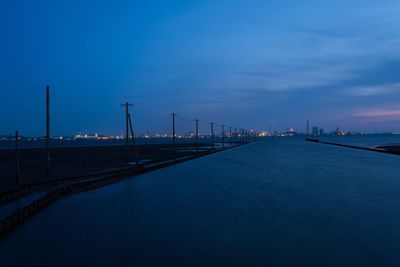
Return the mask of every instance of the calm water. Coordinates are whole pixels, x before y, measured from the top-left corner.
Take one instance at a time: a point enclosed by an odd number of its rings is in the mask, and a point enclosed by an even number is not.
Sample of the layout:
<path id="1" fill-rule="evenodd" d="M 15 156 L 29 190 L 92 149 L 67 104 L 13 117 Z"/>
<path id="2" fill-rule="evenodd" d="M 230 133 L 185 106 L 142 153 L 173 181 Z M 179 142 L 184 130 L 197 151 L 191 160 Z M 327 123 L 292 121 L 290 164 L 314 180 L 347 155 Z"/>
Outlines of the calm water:
<path id="1" fill-rule="evenodd" d="M 2 266 L 233 266 L 400 266 L 400 171 L 400 157 L 396 156 L 306 142 L 295 139 L 270 139 L 264 142 L 253 144 L 167 168 L 118 183 L 108 187 L 62 199 L 33 218 L 0 242 L 0 257 Z"/>

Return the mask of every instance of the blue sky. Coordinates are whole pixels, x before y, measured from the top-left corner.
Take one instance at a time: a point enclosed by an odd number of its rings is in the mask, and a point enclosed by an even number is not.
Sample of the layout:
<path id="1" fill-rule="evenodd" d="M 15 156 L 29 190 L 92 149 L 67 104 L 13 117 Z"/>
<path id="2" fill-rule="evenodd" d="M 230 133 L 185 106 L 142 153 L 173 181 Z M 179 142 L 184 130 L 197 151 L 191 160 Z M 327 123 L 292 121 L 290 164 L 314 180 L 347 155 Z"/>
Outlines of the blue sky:
<path id="1" fill-rule="evenodd" d="M 306 120 L 327 130 L 339 127 L 351 130 L 370 131 L 400 131 L 400 1 L 343 0 L 275 1 L 149 1 L 16 1 L 0 2 L 0 87 L 2 95 L 0 102 L 0 133 L 10 133 L 17 129 L 28 135 L 41 135 L 44 129 L 44 88 L 47 83 L 52 87 L 52 114 L 53 134 L 74 134 L 78 132 L 97 132 L 107 134 L 123 133 L 123 111 L 119 104 L 128 101 L 134 103 L 135 127 L 140 131 L 170 131 L 170 112 L 178 112 L 178 132 L 186 132 L 193 128 L 195 118 L 201 119 L 202 132 L 208 131 L 208 122 L 213 121 L 236 127 L 283 130 L 288 127 L 304 130 Z"/>

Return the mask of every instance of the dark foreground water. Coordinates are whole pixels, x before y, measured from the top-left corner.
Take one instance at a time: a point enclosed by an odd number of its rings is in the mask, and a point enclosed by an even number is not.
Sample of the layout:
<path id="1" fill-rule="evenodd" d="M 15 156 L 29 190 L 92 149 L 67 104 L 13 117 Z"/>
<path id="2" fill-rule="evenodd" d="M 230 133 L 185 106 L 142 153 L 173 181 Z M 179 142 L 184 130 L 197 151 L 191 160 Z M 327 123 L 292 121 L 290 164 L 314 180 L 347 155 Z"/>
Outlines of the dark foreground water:
<path id="1" fill-rule="evenodd" d="M 325 266 L 400 266 L 400 157 L 396 156 L 306 142 L 294 139 L 270 139 L 264 142 L 253 144 L 167 168 L 118 183 L 108 187 L 66 198 L 50 206 L 0 242 L 0 266 L 7 266 Z"/>

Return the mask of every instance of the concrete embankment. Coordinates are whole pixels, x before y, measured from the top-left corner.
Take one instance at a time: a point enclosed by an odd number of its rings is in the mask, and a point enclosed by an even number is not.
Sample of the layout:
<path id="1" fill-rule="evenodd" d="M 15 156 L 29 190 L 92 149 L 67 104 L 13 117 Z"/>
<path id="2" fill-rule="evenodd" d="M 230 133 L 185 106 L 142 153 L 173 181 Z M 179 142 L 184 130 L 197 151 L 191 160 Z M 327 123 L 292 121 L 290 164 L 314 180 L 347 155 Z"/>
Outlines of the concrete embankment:
<path id="1" fill-rule="evenodd" d="M 318 139 L 306 139 L 307 142 L 312 142 L 317 143 L 330 145 L 349 148 L 362 150 L 389 154 L 400 155 L 400 151 L 398 148 L 398 146 L 394 147 L 384 146 L 380 146 L 375 148 L 371 147 L 365 147 L 352 145 L 344 144 L 329 142 L 322 141 Z"/>

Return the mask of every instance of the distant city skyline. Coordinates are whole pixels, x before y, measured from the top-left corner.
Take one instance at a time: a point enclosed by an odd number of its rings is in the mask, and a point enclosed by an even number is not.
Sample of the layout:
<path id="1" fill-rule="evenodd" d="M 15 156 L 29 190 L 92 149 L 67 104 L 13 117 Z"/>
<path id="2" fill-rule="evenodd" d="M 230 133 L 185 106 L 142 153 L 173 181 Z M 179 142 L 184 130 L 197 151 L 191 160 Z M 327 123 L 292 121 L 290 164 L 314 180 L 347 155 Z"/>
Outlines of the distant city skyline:
<path id="1" fill-rule="evenodd" d="M 144 2 L 134 1 L 87 1 L 69 0 L 51 1 L 45 0 L 31 1 L 6 1 L 0 10 L 0 33 L 3 37 L 0 43 L 0 85 L 2 96 L 0 100 L 0 134 L 11 134 L 18 129 L 23 136 L 39 136 L 45 133 L 45 85 L 51 86 L 51 135 L 72 135 L 82 132 L 118 135 L 124 132 L 124 112 L 120 105 L 128 101 L 134 103 L 133 116 L 135 131 L 139 133 L 149 131 L 167 133 L 171 131 L 171 112 L 177 112 L 177 133 L 187 132 L 194 128 L 194 119 L 200 118 L 200 132 L 207 132 L 211 121 L 228 126 L 264 131 L 294 128 L 302 132 L 306 131 L 306 120 L 310 121 L 310 132 L 315 125 L 327 132 L 338 127 L 349 131 L 372 132 L 400 132 L 400 16 L 400 2 L 392 0 L 381 2 L 369 0 L 305 1 L 288 0 L 280 1 L 181 1 L 177 0 Z"/>

